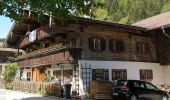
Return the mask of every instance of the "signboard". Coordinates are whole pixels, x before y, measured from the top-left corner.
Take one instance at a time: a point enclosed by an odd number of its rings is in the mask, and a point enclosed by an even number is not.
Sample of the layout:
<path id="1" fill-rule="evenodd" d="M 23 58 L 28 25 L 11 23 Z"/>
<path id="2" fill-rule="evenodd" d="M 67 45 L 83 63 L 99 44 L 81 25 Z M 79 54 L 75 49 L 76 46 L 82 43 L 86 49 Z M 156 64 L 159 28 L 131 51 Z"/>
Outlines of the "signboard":
<path id="1" fill-rule="evenodd" d="M 34 42 L 36 39 L 36 30 L 35 30 L 31 32 L 30 31 L 29 38 L 29 42 Z"/>

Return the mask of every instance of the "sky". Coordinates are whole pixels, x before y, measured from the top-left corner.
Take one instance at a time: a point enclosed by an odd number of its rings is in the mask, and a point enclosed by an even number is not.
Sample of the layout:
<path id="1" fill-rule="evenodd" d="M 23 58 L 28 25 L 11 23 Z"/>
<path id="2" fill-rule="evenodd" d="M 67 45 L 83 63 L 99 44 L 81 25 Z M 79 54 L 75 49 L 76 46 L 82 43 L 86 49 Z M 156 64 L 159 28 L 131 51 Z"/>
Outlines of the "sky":
<path id="1" fill-rule="evenodd" d="M 0 16 L 0 38 L 6 38 L 9 31 L 13 23 L 14 22 L 10 22 L 12 21 L 8 18 L 3 16 Z"/>

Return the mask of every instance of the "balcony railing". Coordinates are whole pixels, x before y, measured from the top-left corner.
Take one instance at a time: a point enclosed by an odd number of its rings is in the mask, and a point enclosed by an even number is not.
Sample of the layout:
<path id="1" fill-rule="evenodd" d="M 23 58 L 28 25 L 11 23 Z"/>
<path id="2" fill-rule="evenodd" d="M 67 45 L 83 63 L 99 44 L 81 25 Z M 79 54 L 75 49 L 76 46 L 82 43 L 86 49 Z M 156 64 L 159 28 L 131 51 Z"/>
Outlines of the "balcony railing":
<path id="1" fill-rule="evenodd" d="M 81 48 L 77 48 L 73 47 L 65 46 L 60 47 L 60 48 L 55 45 L 47 48 L 40 49 L 26 54 L 25 54 L 18 57 L 17 60 L 19 63 L 21 67 L 28 67 L 37 65 L 38 67 L 38 65 L 53 64 L 58 62 L 62 63 L 60 62 L 68 62 L 78 60 L 81 56 Z"/>
<path id="2" fill-rule="evenodd" d="M 43 27 L 42 27 L 33 31 L 37 32 L 35 33 L 36 35 L 36 40 L 39 40 L 49 36 L 49 32 L 48 34 L 47 30 L 45 26 Z M 20 41 L 19 47 L 21 48 L 32 43 L 33 42 L 29 41 L 29 35 L 25 37 Z"/>

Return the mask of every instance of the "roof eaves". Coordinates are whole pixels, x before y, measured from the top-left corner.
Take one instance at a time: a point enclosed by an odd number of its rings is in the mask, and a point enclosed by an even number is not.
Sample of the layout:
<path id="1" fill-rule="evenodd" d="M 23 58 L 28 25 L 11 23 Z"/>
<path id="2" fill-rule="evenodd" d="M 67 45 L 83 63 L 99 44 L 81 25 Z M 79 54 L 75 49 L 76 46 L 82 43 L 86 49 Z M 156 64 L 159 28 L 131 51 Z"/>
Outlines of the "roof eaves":
<path id="1" fill-rule="evenodd" d="M 125 28 L 132 29 L 140 31 L 147 31 L 147 28 L 140 27 L 132 25 L 123 24 L 117 23 L 106 21 L 96 20 L 88 18 L 78 17 L 77 16 L 78 20 L 83 21 L 88 21 L 100 24 L 103 24 L 111 26 L 115 26 Z"/>

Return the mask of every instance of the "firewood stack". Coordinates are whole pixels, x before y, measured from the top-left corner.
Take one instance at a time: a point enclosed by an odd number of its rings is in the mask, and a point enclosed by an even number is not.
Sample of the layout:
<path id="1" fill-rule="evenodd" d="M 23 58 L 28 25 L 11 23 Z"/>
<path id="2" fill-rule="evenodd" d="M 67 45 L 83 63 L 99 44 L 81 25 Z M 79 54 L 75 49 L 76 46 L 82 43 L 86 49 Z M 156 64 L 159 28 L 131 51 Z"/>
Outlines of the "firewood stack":
<path id="1" fill-rule="evenodd" d="M 111 91 L 112 83 L 107 81 L 95 80 L 96 81 L 92 81 L 90 87 L 91 87 L 90 90 L 90 97 L 94 99 L 99 99 L 108 100 L 112 99 L 111 96 Z"/>

